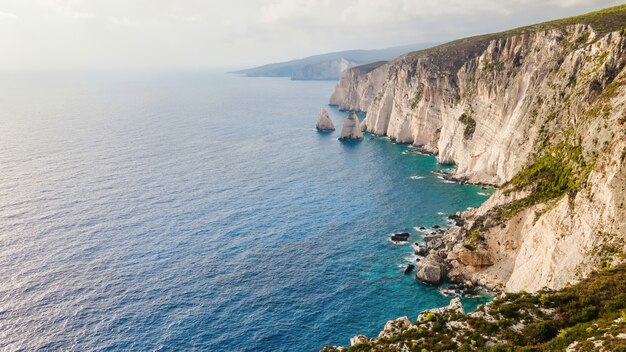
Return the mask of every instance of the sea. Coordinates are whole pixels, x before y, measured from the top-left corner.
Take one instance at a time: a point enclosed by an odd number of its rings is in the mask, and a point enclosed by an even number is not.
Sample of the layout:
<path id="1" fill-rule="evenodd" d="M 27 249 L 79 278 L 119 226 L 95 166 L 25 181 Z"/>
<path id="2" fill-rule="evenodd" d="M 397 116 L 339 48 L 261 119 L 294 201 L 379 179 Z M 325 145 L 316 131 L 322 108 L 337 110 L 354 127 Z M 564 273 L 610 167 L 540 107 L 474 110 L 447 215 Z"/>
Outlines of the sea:
<path id="1" fill-rule="evenodd" d="M 410 146 L 397 144 L 387 138 L 368 134 L 359 142 L 339 142 L 339 130 L 347 113 L 327 105 L 336 81 L 294 81 L 284 78 L 247 78 L 212 70 L 101 71 L 0 71 L 0 350 L 15 351 L 317 351 L 326 345 L 347 345 L 353 335 L 376 336 L 387 321 L 405 315 L 414 320 L 421 310 L 447 305 L 450 300 L 435 287 L 416 282 L 414 274 L 403 274 L 407 264 L 415 263 L 412 246 L 423 237 L 418 227 L 448 226 L 447 215 L 481 205 L 492 191 L 442 180 L 434 171 L 450 169 Z M 314 127 L 319 110 L 328 109 L 338 131 L 320 134 Z M 408 244 L 394 244 L 388 237 L 395 232 L 410 232 Z M 464 307 L 470 311 L 489 297 L 464 298 Z"/>

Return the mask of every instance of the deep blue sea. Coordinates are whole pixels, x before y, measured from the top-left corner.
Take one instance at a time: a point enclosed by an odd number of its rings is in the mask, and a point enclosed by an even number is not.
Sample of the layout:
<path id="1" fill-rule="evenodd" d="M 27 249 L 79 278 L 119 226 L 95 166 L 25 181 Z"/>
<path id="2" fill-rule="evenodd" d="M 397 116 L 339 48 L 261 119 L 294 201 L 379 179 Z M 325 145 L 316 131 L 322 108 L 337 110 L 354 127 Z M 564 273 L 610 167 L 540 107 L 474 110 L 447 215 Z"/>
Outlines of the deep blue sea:
<path id="1" fill-rule="evenodd" d="M 414 227 L 446 224 L 446 214 L 479 205 L 487 198 L 479 187 L 446 183 L 430 172 L 441 168 L 432 156 L 420 155 L 385 138 L 368 135 L 363 142 L 341 143 L 337 132 L 322 135 L 313 129 L 318 112 L 326 105 L 336 83 L 328 81 L 294 81 L 278 78 L 248 78 L 208 71 L 123 72 L 0 72 L 0 350 L 150 351 L 155 350 L 244 351 L 316 351 L 328 344 L 348 345 L 351 335 L 377 335 L 386 321 L 406 314 L 413 320 L 421 310 L 449 303 L 436 289 L 416 282 L 413 275 L 403 275 L 404 265 L 413 261 L 411 245 L 395 245 L 387 240 L 391 232 L 411 231 L 413 243 L 420 238 Z M 337 128 L 347 114 L 331 108 L 330 112 Z M 482 299 L 464 301 L 469 310 Z"/>

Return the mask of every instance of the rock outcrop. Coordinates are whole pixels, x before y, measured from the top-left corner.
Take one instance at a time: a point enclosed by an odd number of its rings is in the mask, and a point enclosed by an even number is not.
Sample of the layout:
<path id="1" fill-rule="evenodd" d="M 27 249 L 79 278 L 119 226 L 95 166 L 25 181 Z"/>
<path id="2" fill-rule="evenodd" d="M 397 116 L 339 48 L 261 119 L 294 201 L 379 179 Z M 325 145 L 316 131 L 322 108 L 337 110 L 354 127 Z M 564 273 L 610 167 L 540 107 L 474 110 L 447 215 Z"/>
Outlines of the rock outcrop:
<path id="1" fill-rule="evenodd" d="M 368 343 L 368 341 L 367 336 L 363 335 L 359 335 L 352 337 L 350 340 L 350 346 L 356 346 L 356 345 Z"/>
<path id="2" fill-rule="evenodd" d="M 352 68 L 339 83 L 330 101 L 341 108 L 365 111 L 364 130 L 386 136 L 398 142 L 410 143 L 436 154 L 440 163 L 458 165 L 453 178 L 501 186 L 484 205 L 460 215 L 457 227 L 447 231 L 439 240 L 426 244 L 428 255 L 418 266 L 417 278 L 433 283 L 443 279 L 485 285 L 490 288 L 535 291 L 543 287 L 559 288 L 583 278 L 593 269 L 623 261 L 626 250 L 626 69 L 626 6 L 620 6 L 597 14 L 548 23 L 501 33 L 465 39 L 403 56 L 370 71 Z"/>
<path id="3" fill-rule="evenodd" d="M 465 312 L 460 298 L 456 297 L 450 300 L 450 302 L 448 306 L 430 309 L 422 312 L 418 315 L 417 321 L 419 322 L 428 320 L 429 314 L 443 314 L 452 313 L 465 314 Z"/>
<path id="4" fill-rule="evenodd" d="M 322 109 L 318 117 L 316 124 L 316 129 L 319 131 L 334 131 L 335 129 L 333 122 L 329 115 L 329 113 L 324 109 Z"/>
<path id="5" fill-rule="evenodd" d="M 360 111 L 365 112 L 371 104 L 376 92 L 382 87 L 385 82 L 387 77 L 387 73 L 385 69 L 387 67 L 386 62 L 381 62 L 362 66 L 358 66 L 348 70 L 343 77 L 338 83 L 330 99 L 330 104 L 338 106 L 342 110 Z"/>
<path id="6" fill-rule="evenodd" d="M 361 126 L 360 122 L 356 113 L 352 112 L 344 121 L 339 139 L 342 140 L 363 140 L 363 134 L 361 130 Z"/>
<path id="7" fill-rule="evenodd" d="M 390 240 L 396 242 L 407 242 L 410 235 L 410 234 L 405 232 L 403 233 L 396 233 L 390 236 Z"/>
<path id="8" fill-rule="evenodd" d="M 394 320 L 388 321 L 385 325 L 383 331 L 379 332 L 378 338 L 386 338 L 392 336 L 397 333 L 409 327 L 411 323 L 407 316 L 403 316 Z"/>
<path id="9" fill-rule="evenodd" d="M 416 279 L 426 283 L 433 284 L 439 284 L 443 280 L 445 272 L 444 269 L 444 265 L 437 259 L 431 255 L 422 259 L 418 265 L 418 270 L 416 274 Z"/>

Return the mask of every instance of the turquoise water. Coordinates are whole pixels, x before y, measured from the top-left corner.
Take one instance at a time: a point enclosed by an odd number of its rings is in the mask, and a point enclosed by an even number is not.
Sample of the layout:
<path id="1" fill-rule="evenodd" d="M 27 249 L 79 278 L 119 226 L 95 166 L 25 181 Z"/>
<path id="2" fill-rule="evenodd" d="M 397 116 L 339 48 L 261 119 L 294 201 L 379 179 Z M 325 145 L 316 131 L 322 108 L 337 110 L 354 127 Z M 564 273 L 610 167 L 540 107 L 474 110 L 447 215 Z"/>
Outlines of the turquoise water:
<path id="1" fill-rule="evenodd" d="M 203 71 L 199 72 L 61 72 L 1 73 L 0 87 L 0 281 L 0 350 L 89 350 L 317 351 L 326 344 L 345 344 L 356 334 L 376 335 L 386 321 L 406 314 L 413 320 L 421 310 L 449 303 L 437 288 L 420 284 L 402 270 L 413 259 L 411 245 L 394 245 L 386 239 L 392 232 L 409 231 L 413 242 L 419 239 L 414 227 L 446 224 L 445 215 L 481 204 L 487 198 L 479 187 L 446 183 L 430 172 L 441 168 L 433 157 L 407 152 L 408 146 L 392 144 L 388 139 L 369 135 L 360 143 L 339 143 L 338 132 L 323 135 L 314 131 L 315 119 L 333 91 L 334 83 L 267 78 L 248 78 Z M 337 127 L 346 113 L 329 109 Z M 482 300 L 465 300 L 469 310 Z"/>

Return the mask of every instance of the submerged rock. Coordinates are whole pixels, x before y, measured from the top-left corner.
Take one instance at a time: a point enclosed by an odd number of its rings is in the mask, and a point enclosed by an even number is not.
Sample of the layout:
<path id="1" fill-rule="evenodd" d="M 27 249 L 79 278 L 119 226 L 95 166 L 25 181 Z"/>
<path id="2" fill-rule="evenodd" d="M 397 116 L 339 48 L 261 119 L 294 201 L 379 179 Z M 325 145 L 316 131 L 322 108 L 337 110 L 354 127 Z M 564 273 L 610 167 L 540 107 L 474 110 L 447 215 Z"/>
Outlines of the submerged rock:
<path id="1" fill-rule="evenodd" d="M 403 242 L 408 241 L 410 234 L 405 232 L 403 233 L 397 233 L 390 236 L 390 239 L 395 242 Z"/>
<path id="2" fill-rule="evenodd" d="M 415 266 L 416 265 L 410 264 L 408 264 L 404 272 L 404 274 L 409 274 L 414 270 Z"/>
<path id="3" fill-rule="evenodd" d="M 319 131 L 334 131 L 335 129 L 333 122 L 328 113 L 325 109 L 322 109 L 318 117 L 316 125 L 316 129 Z"/>
<path id="4" fill-rule="evenodd" d="M 341 132 L 340 140 L 363 140 L 363 134 L 361 130 L 361 125 L 357 115 L 353 111 L 344 121 Z"/>

